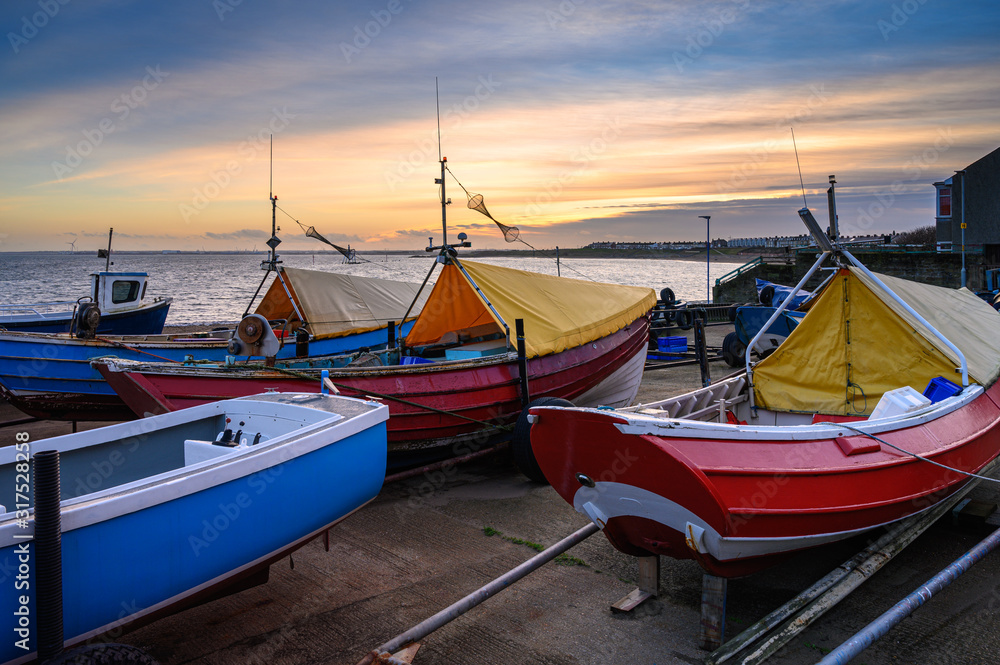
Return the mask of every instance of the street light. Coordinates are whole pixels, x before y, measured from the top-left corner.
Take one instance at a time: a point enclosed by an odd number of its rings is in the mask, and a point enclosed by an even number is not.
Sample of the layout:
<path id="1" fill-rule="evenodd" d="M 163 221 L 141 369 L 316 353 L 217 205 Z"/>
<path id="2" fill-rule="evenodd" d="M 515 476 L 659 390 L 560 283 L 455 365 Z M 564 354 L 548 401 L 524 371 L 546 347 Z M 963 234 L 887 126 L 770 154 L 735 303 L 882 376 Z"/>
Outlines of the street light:
<path id="1" fill-rule="evenodd" d="M 966 172 L 965 170 L 955 171 L 956 175 L 961 175 L 961 184 L 962 200 L 961 205 L 962 211 L 961 231 L 962 253 L 961 286 L 966 288 L 967 278 L 965 250 L 965 231 L 966 227 L 965 216 L 965 184 L 964 180 Z M 952 195 L 954 194 L 952 188 Z"/>
<path id="2" fill-rule="evenodd" d="M 707 271 L 706 275 L 707 279 L 707 303 L 711 303 L 710 267 L 710 222 L 711 216 L 707 215 L 698 217 L 706 220 L 706 267 Z"/>

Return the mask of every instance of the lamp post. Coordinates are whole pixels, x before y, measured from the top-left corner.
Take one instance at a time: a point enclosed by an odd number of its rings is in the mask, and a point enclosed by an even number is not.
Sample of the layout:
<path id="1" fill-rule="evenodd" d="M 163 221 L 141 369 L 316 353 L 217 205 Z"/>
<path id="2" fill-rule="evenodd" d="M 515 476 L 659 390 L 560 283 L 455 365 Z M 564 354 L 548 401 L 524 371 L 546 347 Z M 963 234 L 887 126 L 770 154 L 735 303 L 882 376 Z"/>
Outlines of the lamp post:
<path id="1" fill-rule="evenodd" d="M 961 271 L 961 286 L 966 288 L 967 280 L 965 248 L 965 231 L 966 227 L 965 216 L 965 170 L 955 171 L 956 175 L 961 175 L 961 193 L 962 191 L 961 203 L 962 213 L 961 220 L 962 266 Z"/>
<path id="2" fill-rule="evenodd" d="M 698 217 L 706 220 L 706 255 L 707 303 L 711 303 L 711 293 L 710 270 L 710 222 L 711 216 L 708 215 Z"/>

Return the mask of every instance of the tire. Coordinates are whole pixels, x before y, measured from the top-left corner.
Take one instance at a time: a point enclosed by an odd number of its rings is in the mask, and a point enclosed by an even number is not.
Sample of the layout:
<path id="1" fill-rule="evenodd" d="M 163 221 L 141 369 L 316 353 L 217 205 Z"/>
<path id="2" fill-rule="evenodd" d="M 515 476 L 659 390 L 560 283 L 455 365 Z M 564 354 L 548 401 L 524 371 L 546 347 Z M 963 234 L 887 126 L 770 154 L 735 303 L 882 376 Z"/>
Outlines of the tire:
<path id="1" fill-rule="evenodd" d="M 740 367 L 744 365 L 745 357 L 745 347 L 739 340 L 737 333 L 734 331 L 725 336 L 722 346 L 723 357 L 727 365 L 732 368 Z"/>
<path id="2" fill-rule="evenodd" d="M 730 323 L 734 323 L 736 319 L 737 312 L 739 305 L 735 305 L 730 306 L 727 313 L 728 315 L 728 319 Z"/>
<path id="3" fill-rule="evenodd" d="M 47 661 L 46 665 L 158 665 L 157 661 L 140 649 L 129 645 L 109 643 L 87 645 L 69 650 L 51 661 Z"/>
<path id="4" fill-rule="evenodd" d="M 514 429 L 510 446 L 514 462 L 521 473 L 533 481 L 545 484 L 549 484 L 538 464 L 531 447 L 530 436 L 531 425 L 528 421 L 529 409 L 538 406 L 555 406 L 570 407 L 574 406 L 569 400 L 553 397 L 543 397 L 534 400 L 526 407 L 522 411 L 518 418 Z"/>
<path id="5" fill-rule="evenodd" d="M 673 305 L 676 301 L 674 294 L 672 290 L 668 288 L 665 288 L 660 291 L 660 298 L 664 305 L 668 307 Z"/>
<path id="6" fill-rule="evenodd" d="M 694 312 L 691 310 L 677 310 L 675 317 L 675 322 L 678 328 L 682 330 L 688 330 L 692 327 L 694 320 Z"/>
<path id="7" fill-rule="evenodd" d="M 762 305 L 770 307 L 771 306 L 775 290 L 773 286 L 769 285 L 764 287 L 761 291 L 759 295 L 759 300 Z"/>

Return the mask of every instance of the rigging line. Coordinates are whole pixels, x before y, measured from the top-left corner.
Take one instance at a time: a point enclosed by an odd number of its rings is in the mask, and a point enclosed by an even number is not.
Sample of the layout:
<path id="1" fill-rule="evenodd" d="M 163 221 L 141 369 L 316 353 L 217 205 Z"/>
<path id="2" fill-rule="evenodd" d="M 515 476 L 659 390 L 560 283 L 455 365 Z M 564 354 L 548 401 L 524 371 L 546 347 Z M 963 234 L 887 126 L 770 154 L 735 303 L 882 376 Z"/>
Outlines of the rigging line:
<path id="1" fill-rule="evenodd" d="M 802 194 L 805 208 L 808 208 L 805 192 L 803 179 L 801 169 L 799 158 L 797 151 L 797 147 L 794 135 L 794 128 L 790 127 L 793 143 L 793 148 L 795 152 L 796 161 L 800 180 L 800 185 L 802 190 Z"/>
<path id="2" fill-rule="evenodd" d="M 361 256 L 355 255 L 355 259 L 363 262 L 372 264 L 390 272 L 395 272 L 390 268 L 380 263 L 369 260 Z M 304 226 L 303 223 L 285 211 L 279 206 L 274 206 L 291 219 L 304 230 Z"/>
<path id="3" fill-rule="evenodd" d="M 816 424 L 831 425 L 835 427 L 848 429 L 860 435 L 868 437 L 897 451 L 946 470 L 970 477 L 995 483 L 1000 483 L 1000 480 L 977 474 L 965 471 L 939 463 L 917 454 L 899 447 L 871 434 L 844 423 L 825 422 L 821 422 Z"/>
<path id="4" fill-rule="evenodd" d="M 536 252 L 542 253 L 543 255 L 551 260 L 556 261 L 556 258 L 551 254 L 544 250 L 540 250 L 536 248 L 529 243 L 518 236 L 517 240 L 531 249 Z M 446 165 L 446 169 L 455 181 L 465 192 L 467 197 L 472 197 L 464 186 L 457 178 L 448 166 Z M 573 272 L 587 280 L 597 282 L 593 278 L 575 269 L 567 264 L 566 267 Z M 563 265 L 561 261 L 559 265 Z"/>

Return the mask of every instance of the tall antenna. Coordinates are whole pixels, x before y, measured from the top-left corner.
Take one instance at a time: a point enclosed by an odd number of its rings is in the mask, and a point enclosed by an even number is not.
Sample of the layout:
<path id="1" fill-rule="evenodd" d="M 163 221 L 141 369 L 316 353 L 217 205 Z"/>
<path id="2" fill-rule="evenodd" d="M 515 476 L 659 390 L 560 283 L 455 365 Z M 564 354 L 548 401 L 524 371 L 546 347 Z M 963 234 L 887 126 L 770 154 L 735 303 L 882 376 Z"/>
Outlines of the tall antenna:
<path id="1" fill-rule="evenodd" d="M 439 87 L 438 86 L 438 77 L 435 77 L 436 108 L 437 114 L 437 133 L 438 137 L 439 159 L 440 162 L 442 158 L 441 138 L 440 121 Z"/>
<path id="2" fill-rule="evenodd" d="M 435 182 L 441 186 L 440 192 L 442 209 L 442 247 L 447 246 L 447 232 L 446 207 L 449 201 L 446 197 L 446 192 L 445 175 L 447 159 L 442 156 L 441 143 L 440 118 L 440 106 L 439 99 L 438 78 L 435 76 L 435 84 L 437 119 L 438 140 L 439 154 L 439 160 L 441 167 L 441 174 L 440 179 Z"/>
<path id="3" fill-rule="evenodd" d="M 793 148 L 795 153 L 797 166 L 800 179 L 800 184 L 802 192 L 803 200 L 804 204 L 804 208 L 808 208 L 805 192 L 804 185 L 799 158 L 797 151 L 797 147 L 794 135 L 794 128 L 790 127 L 793 143 Z"/>

